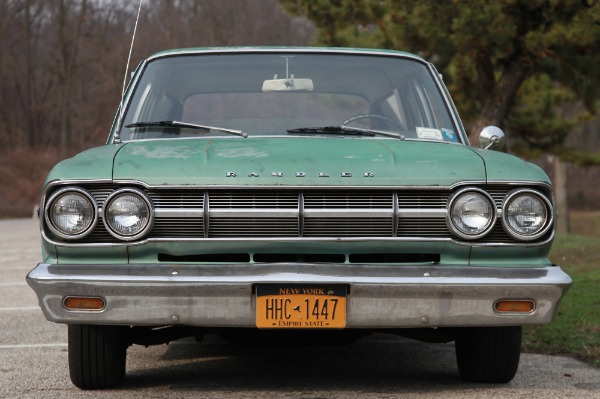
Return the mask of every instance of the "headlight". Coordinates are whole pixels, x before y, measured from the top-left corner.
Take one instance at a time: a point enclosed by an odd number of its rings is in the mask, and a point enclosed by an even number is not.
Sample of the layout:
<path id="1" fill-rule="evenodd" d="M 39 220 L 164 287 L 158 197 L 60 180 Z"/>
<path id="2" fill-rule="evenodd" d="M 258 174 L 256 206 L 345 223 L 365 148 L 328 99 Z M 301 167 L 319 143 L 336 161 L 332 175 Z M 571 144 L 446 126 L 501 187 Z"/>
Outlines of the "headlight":
<path id="1" fill-rule="evenodd" d="M 141 238 L 151 229 L 153 221 L 153 213 L 151 203 L 144 193 L 136 189 L 124 189 L 113 192 L 106 200 L 103 214 L 104 222 L 110 234 L 119 239 L 129 241 Z"/>
<path id="2" fill-rule="evenodd" d="M 447 223 L 452 232 L 458 236 L 465 239 L 476 239 L 482 237 L 489 232 L 494 223 L 496 216 L 496 208 L 493 199 L 484 191 L 477 189 L 466 189 L 459 192 L 452 197 L 449 203 L 449 209 Z"/>
<path id="3" fill-rule="evenodd" d="M 535 191 L 531 190 L 516 190 L 508 194 L 503 207 L 503 226 L 506 232 L 514 238 L 523 241 L 529 241 L 538 238 L 546 232 L 550 228 L 553 217 L 552 207 L 549 201 L 546 197 Z"/>
<path id="4" fill-rule="evenodd" d="M 90 193 L 80 188 L 74 187 L 68 187 L 60 190 L 52 195 L 48 201 L 45 210 L 45 220 L 48 227 L 54 235 L 69 240 L 83 238 L 91 232 L 97 221 L 97 207 L 93 197 Z"/>

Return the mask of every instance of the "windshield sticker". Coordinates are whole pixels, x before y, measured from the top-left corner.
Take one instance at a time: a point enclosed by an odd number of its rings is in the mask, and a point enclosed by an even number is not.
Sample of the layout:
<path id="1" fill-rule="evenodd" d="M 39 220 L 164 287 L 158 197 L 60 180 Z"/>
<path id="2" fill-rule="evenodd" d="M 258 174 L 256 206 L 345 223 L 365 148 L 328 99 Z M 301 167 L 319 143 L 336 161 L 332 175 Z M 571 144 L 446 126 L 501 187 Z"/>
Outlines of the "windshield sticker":
<path id="1" fill-rule="evenodd" d="M 420 127 L 416 127 L 417 134 L 418 138 L 422 139 L 439 140 L 443 140 L 442 132 L 438 129 Z"/>
<path id="2" fill-rule="evenodd" d="M 447 129 L 441 129 L 443 134 L 444 139 L 448 141 L 457 142 L 458 140 L 457 136 L 454 132 L 453 130 Z"/>

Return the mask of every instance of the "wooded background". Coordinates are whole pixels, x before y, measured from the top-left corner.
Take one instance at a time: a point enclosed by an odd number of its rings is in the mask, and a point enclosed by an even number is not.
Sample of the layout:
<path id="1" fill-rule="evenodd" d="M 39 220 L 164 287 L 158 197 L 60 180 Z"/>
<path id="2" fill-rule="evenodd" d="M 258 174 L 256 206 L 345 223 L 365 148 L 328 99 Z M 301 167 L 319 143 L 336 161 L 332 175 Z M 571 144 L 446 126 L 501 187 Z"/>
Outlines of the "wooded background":
<path id="1" fill-rule="evenodd" d="M 442 73 L 475 145 L 480 127 L 490 124 L 502 127 L 508 135 L 507 151 L 537 161 L 553 176 L 556 170 L 566 172 L 569 205 L 575 209 L 600 209 L 600 172 L 600 136 L 596 114 L 600 93 L 600 6 L 595 0 L 468 0 L 256 0 L 243 2 L 234 0 L 144 0 L 131 61 L 130 71 L 146 56 L 163 49 L 187 47 L 263 45 L 315 45 L 390 48 L 414 52 L 433 62 Z M 44 177 L 54 162 L 90 147 L 104 144 L 120 99 L 126 63 L 139 2 L 123 0 L 0 0 L 0 217 L 29 215 L 38 197 Z"/>

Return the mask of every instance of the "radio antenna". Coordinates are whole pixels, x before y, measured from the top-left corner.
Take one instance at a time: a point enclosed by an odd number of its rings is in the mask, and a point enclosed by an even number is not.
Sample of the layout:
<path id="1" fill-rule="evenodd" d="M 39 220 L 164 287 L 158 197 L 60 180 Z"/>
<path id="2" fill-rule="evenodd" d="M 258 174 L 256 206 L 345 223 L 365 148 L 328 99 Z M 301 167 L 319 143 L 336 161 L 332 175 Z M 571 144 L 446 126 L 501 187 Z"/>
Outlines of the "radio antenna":
<path id="1" fill-rule="evenodd" d="M 117 123 L 116 129 L 113 140 L 113 144 L 120 143 L 120 130 L 122 122 L 124 111 L 124 97 L 127 79 L 127 76 L 129 72 L 129 68 L 131 56 L 137 28 L 143 0 L 140 0 L 136 19 L 133 32 L 131 43 L 129 51 L 123 83 L 122 90 L 121 101 L 119 109 L 119 117 Z"/>

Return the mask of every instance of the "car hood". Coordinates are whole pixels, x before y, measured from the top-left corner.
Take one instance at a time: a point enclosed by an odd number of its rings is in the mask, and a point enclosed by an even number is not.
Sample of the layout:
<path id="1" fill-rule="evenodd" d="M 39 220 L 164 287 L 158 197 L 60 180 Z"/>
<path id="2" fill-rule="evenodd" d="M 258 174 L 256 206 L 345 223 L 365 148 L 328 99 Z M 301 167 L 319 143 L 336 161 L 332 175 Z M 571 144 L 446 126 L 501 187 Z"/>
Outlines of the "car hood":
<path id="1" fill-rule="evenodd" d="M 88 150 L 58 164 L 48 175 L 47 182 L 61 180 L 103 180 L 140 181 L 149 185 L 278 186 L 449 186 L 462 181 L 484 182 L 489 181 L 549 181 L 545 173 L 538 167 L 507 154 L 448 143 L 408 141 L 389 139 L 378 140 L 359 138 L 254 138 L 174 139 L 150 140 L 107 145 Z"/>
<path id="2" fill-rule="evenodd" d="M 139 179 L 151 185 L 181 184 L 186 185 L 220 185 L 345 186 L 380 185 L 425 186 L 451 185 L 459 181 L 470 180 L 485 181 L 485 169 L 483 159 L 467 147 L 449 144 L 411 141 L 335 138 L 225 138 L 218 139 L 157 140 L 127 143 L 117 154 L 114 161 L 113 179 L 118 180 Z"/>

